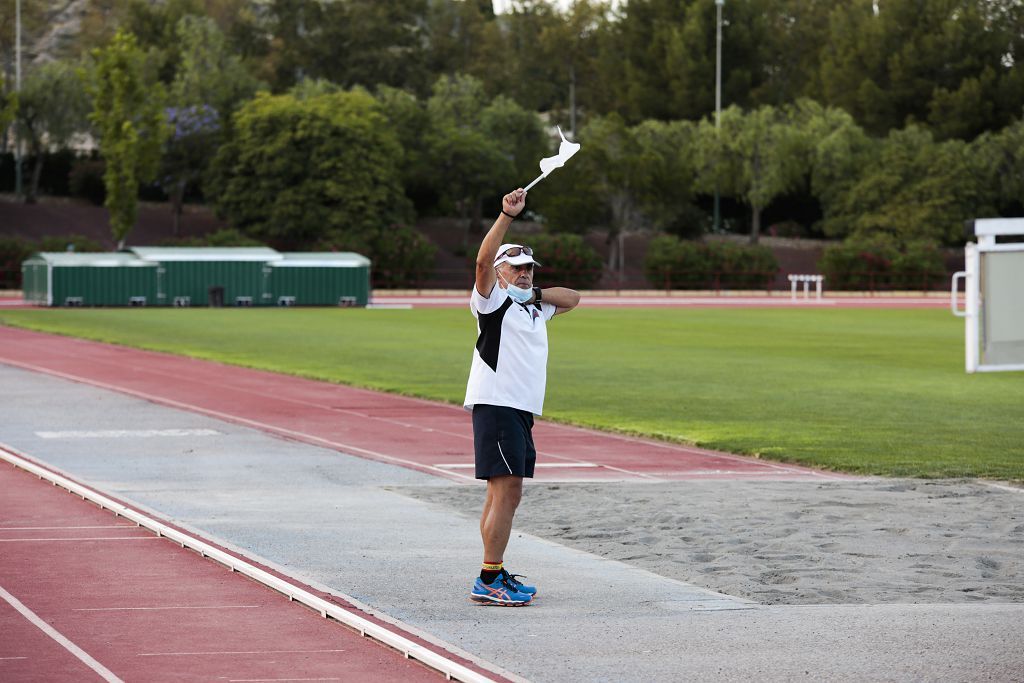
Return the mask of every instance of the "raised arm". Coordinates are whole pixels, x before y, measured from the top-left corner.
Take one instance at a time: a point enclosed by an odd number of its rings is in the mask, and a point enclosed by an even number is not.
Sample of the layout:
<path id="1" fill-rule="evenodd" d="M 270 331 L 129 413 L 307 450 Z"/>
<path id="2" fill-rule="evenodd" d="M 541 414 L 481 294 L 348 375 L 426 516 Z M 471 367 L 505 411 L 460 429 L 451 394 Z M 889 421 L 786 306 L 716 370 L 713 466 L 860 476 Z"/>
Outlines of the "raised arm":
<path id="1" fill-rule="evenodd" d="M 504 196 L 502 202 L 502 211 L 484 238 L 477 255 L 476 264 L 476 276 L 475 285 L 477 290 L 482 296 L 487 297 L 493 289 L 496 279 L 494 263 L 498 248 L 504 241 L 505 235 L 514 217 L 519 215 L 525 207 L 526 192 L 520 188 Z"/>
<path id="2" fill-rule="evenodd" d="M 567 312 L 576 307 L 580 300 L 580 294 L 575 290 L 563 287 L 552 287 L 542 289 L 542 301 L 555 305 L 557 309 L 555 315 Z"/>

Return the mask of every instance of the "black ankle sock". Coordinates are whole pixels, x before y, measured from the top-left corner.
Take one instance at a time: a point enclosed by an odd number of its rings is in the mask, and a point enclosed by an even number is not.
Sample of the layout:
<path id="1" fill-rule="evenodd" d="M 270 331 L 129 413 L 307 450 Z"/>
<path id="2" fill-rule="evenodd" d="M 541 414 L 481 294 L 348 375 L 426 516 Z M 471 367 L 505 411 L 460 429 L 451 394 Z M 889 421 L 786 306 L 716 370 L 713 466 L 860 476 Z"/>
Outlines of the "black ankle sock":
<path id="1" fill-rule="evenodd" d="M 480 574 L 480 579 L 484 584 L 489 585 L 500 575 L 501 571 L 496 571 L 482 570 Z"/>

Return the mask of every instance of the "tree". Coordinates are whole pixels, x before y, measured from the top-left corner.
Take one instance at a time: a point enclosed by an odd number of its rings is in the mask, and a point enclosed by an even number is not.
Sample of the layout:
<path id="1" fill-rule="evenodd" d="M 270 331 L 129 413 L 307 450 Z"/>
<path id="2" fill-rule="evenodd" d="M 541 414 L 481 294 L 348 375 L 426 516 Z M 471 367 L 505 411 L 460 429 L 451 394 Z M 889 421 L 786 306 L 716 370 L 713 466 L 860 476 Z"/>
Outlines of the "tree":
<path id="1" fill-rule="evenodd" d="M 971 143 L 968 159 L 972 167 L 969 175 L 975 179 L 982 193 L 978 215 L 1017 216 L 1024 214 L 1024 120 L 1020 120 L 999 131 L 983 134 Z"/>
<path id="2" fill-rule="evenodd" d="M 166 92 L 161 84 L 147 81 L 144 76 L 145 57 L 131 34 L 118 31 L 108 46 L 92 51 L 95 63 L 88 89 L 93 99 L 93 110 L 89 117 L 98 132 L 100 149 L 106 163 L 104 182 L 106 189 L 105 205 L 109 212 L 113 236 L 120 249 L 136 221 L 138 184 L 153 179 L 157 172 L 162 144 L 169 132 L 163 108 Z"/>
<path id="3" fill-rule="evenodd" d="M 711 192 L 716 185 L 727 196 L 734 196 L 751 208 L 750 243 L 757 243 L 760 235 L 762 211 L 776 198 L 798 188 L 805 178 L 809 163 L 806 147 L 806 139 L 797 128 L 790 124 L 780 110 L 767 105 L 746 113 L 734 105 L 722 112 L 720 132 L 711 120 L 704 119 L 699 125 L 698 161 L 701 168 L 698 181 L 704 191 Z"/>
<path id="4" fill-rule="evenodd" d="M 969 156 L 970 146 L 956 139 L 936 144 L 931 132 L 916 126 L 910 126 L 905 129 L 894 131 L 882 142 L 877 157 L 861 170 L 855 183 L 842 193 L 837 208 L 844 225 L 848 225 L 853 235 L 861 237 L 882 233 L 892 236 L 900 246 L 915 240 L 926 240 L 936 243 L 958 244 L 962 239 L 963 221 L 976 216 L 983 200 L 980 184 L 983 180 L 972 176 L 973 167 Z"/>
<path id="5" fill-rule="evenodd" d="M 53 148 L 64 148 L 74 134 L 86 128 L 89 103 L 81 78 L 74 67 L 66 62 L 47 62 L 33 71 L 25 79 L 19 98 L 19 105 L 16 121 L 21 139 L 27 141 L 29 153 L 34 159 L 30 181 L 25 191 L 25 203 L 35 203 L 46 151 Z"/>
<path id="6" fill-rule="evenodd" d="M 641 204 L 645 176 L 642 169 L 643 159 L 635 136 L 622 117 L 614 114 L 605 117 L 592 119 L 581 132 L 582 147 L 573 171 L 588 178 L 592 196 L 599 203 L 606 207 L 609 223 L 607 242 L 610 248 L 608 267 L 623 276 L 625 265 L 624 240 L 626 233 L 645 227 Z"/>
<path id="7" fill-rule="evenodd" d="M 184 199 L 188 186 L 198 183 L 206 172 L 210 162 L 224 138 L 224 128 L 241 102 L 254 94 L 261 85 L 248 72 L 237 56 L 230 53 L 223 35 L 212 19 L 187 14 L 177 24 L 176 31 L 180 56 L 177 72 L 171 85 L 167 115 L 173 129 L 167 140 L 162 158 L 161 183 L 171 200 L 174 219 L 173 235 L 179 234 Z"/>
<path id="8" fill-rule="evenodd" d="M 647 121 L 631 129 L 639 156 L 636 167 L 639 178 L 637 200 L 651 227 L 656 230 L 687 236 L 699 236 L 703 231 L 703 215 L 693 202 L 695 192 L 696 168 L 694 161 L 698 126 L 688 121 Z"/>
<path id="9" fill-rule="evenodd" d="M 554 21 L 543 27 L 538 39 L 540 49 L 538 53 L 552 69 L 550 79 L 553 89 L 549 106 L 556 111 L 566 110 L 566 132 L 575 139 L 578 128 L 578 114 L 581 103 L 587 104 L 592 100 L 594 91 L 601 87 L 594 64 L 598 49 L 597 40 L 609 9 L 605 3 L 591 0 L 581 0 L 572 4 L 558 21 Z"/>
<path id="10" fill-rule="evenodd" d="M 377 102 L 366 92 L 360 89 L 299 100 L 291 95 L 272 96 L 263 92 L 242 106 L 234 117 L 232 139 L 219 149 L 210 178 L 218 211 L 240 230 L 280 248 L 305 248 L 325 240 L 340 239 L 349 234 L 363 234 L 410 219 L 409 204 L 402 191 L 400 171 L 402 151 Z"/>
<path id="11" fill-rule="evenodd" d="M 387 86 L 379 86 L 376 92 L 376 98 L 380 104 L 382 112 L 397 135 L 404 154 L 401 171 L 403 187 L 407 196 L 413 203 L 418 214 L 423 214 L 437 205 L 439 189 L 434 180 L 435 170 L 430 162 L 427 134 L 430 123 L 425 104 L 411 92 Z"/>
<path id="12" fill-rule="evenodd" d="M 535 115 L 525 112 L 511 100 L 500 98 L 488 103 L 480 80 L 466 75 L 441 77 L 434 86 L 434 93 L 427 102 L 429 129 L 427 136 L 428 154 L 435 172 L 436 186 L 441 197 L 451 203 L 463 219 L 467 219 L 466 244 L 469 231 L 481 231 L 482 197 L 514 186 L 517 181 L 516 169 L 525 167 L 526 159 L 532 150 L 541 149 L 539 127 Z"/>
<path id="13" fill-rule="evenodd" d="M 851 115 L 841 109 L 823 106 L 812 100 L 802 99 L 786 108 L 786 115 L 789 121 L 805 139 L 804 144 L 809 155 L 810 173 L 810 192 L 819 202 L 823 215 L 823 229 L 826 235 L 839 236 L 848 234 L 852 229 L 841 209 L 841 202 L 846 193 L 857 182 L 861 169 L 872 163 L 878 152 L 878 142 L 867 135 L 854 121 Z"/>
<path id="14" fill-rule="evenodd" d="M 1024 67 L 1021 63 L 1024 46 L 1020 26 L 1024 24 L 1024 7 L 1018 2 L 979 2 L 975 0 L 887 0 L 883 2 L 849 2 L 836 5 L 821 60 L 821 80 L 825 102 L 845 108 L 870 132 L 880 135 L 911 122 L 931 125 L 938 136 L 972 138 L 984 130 L 999 129 L 1020 114 L 1024 99 Z"/>
<path id="15" fill-rule="evenodd" d="M 18 94 L 14 92 L 7 92 L 4 76 L 0 72 L 0 131 L 6 131 L 7 128 L 15 118 L 18 107 Z"/>

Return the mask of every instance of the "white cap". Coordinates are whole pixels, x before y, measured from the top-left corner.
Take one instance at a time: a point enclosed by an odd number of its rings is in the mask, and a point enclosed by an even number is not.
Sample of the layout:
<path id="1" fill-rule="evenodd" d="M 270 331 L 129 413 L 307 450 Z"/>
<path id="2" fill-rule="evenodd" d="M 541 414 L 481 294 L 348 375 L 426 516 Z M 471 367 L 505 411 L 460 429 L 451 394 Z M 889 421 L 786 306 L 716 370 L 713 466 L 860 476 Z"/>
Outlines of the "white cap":
<path id="1" fill-rule="evenodd" d="M 507 251 L 517 247 L 525 249 L 522 245 L 510 243 L 502 244 L 498 249 L 494 263 L 495 267 L 502 263 L 508 263 L 516 266 L 531 263 L 541 266 L 539 262 L 535 261 L 532 255 L 528 254 L 524 251 L 515 256 L 510 257 L 506 255 Z"/>

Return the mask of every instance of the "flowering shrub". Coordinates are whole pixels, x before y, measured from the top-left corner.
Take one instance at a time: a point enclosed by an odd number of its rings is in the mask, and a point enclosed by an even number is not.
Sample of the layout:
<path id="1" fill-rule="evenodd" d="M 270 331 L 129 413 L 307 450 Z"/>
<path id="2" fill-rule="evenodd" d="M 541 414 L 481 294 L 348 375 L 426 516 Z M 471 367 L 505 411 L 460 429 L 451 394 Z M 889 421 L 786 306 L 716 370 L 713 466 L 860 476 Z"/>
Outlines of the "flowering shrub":
<path id="1" fill-rule="evenodd" d="M 945 269 L 941 252 L 934 243 L 927 241 L 912 241 L 900 246 L 894 237 L 879 233 L 868 237 L 851 237 L 844 242 L 827 248 L 818 265 L 830 288 L 844 290 L 903 289 L 928 289 L 937 281 L 945 278 Z"/>

